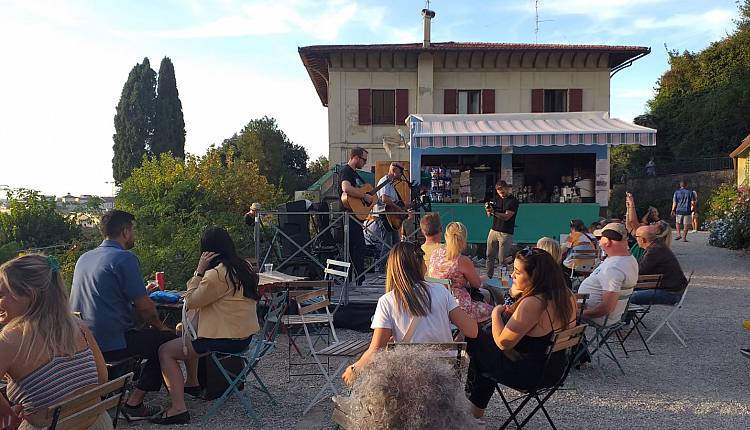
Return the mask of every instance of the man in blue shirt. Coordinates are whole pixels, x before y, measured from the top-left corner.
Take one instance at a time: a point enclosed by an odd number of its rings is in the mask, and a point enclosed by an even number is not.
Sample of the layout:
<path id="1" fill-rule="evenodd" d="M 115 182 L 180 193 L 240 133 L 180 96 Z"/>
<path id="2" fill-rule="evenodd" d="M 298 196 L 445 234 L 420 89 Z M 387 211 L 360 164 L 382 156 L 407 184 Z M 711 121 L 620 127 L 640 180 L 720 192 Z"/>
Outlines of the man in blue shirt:
<path id="1" fill-rule="evenodd" d="M 149 297 L 143 281 L 139 260 L 136 255 L 128 251 L 135 245 L 134 216 L 130 213 L 118 210 L 110 210 L 101 217 L 100 230 L 104 239 L 100 246 L 83 254 L 77 261 L 74 272 L 70 300 L 72 310 L 80 313 L 83 320 L 91 330 L 106 360 L 113 361 L 135 356 L 146 359 L 136 387 L 130 395 L 123 409 L 130 419 L 147 419 L 161 412 L 160 408 L 144 405 L 143 400 L 147 391 L 160 391 L 162 381 L 158 352 L 160 344 L 176 338 L 175 333 L 160 321 L 156 307 Z M 134 313 L 149 328 L 139 329 L 134 320 Z"/>
<path id="2" fill-rule="evenodd" d="M 691 215 L 694 210 L 695 202 L 693 192 L 687 189 L 687 182 L 683 179 L 680 183 L 680 188 L 674 193 L 671 214 L 675 217 L 676 221 L 677 239 L 681 237 L 684 242 L 687 242 L 687 235 L 689 227 L 692 225 Z M 681 229 L 684 225 L 684 230 L 681 234 Z"/>

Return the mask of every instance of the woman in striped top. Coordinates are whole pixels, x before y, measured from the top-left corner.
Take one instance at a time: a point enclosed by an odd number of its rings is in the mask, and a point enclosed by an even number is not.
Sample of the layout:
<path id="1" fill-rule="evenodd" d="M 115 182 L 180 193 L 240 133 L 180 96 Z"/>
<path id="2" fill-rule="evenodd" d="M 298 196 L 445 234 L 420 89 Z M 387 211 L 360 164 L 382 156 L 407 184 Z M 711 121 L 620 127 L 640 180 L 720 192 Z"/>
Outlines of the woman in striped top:
<path id="1" fill-rule="evenodd" d="M 0 325 L 4 325 L 0 335 L 0 375 L 8 378 L 7 394 L 12 406 L 0 395 L 0 425 L 11 428 L 34 429 L 49 426 L 50 420 L 46 415 L 46 407 L 107 381 L 106 365 L 98 347 L 87 327 L 73 316 L 68 307 L 68 299 L 59 270 L 59 264 L 55 258 L 32 254 L 14 259 L 0 266 Z M 113 424 L 105 412 L 83 428 L 100 429 L 111 429 Z"/>

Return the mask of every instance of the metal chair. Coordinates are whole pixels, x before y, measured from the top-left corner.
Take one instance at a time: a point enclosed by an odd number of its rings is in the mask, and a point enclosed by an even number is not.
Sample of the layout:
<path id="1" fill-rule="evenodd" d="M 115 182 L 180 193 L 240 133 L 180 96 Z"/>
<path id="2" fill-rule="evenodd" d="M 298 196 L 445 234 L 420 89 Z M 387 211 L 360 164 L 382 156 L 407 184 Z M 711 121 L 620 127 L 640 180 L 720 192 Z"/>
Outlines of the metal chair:
<path id="1" fill-rule="evenodd" d="M 692 271 L 688 279 L 687 284 L 678 303 L 670 307 L 672 308 L 661 322 L 656 327 L 646 340 L 646 343 L 650 342 L 657 333 L 666 325 L 672 332 L 681 344 L 685 347 L 687 347 L 685 340 L 686 336 L 675 320 L 673 318 L 682 307 L 693 275 Z M 659 305 L 655 304 L 654 306 L 670 306 L 668 305 Z"/>
<path id="2" fill-rule="evenodd" d="M 600 363 L 601 354 L 613 361 L 624 375 L 624 370 L 609 344 L 610 337 L 628 324 L 625 321 L 625 312 L 634 288 L 630 287 L 631 288 L 621 289 L 618 298 L 617 305 L 624 310 L 617 320 L 613 324 L 609 320 L 610 318 L 608 314 L 601 324 L 587 319 L 583 321 L 594 329 L 594 336 L 589 340 L 585 335 L 583 340 L 585 347 L 580 349 L 575 360 L 577 362 L 587 352 L 592 361 L 596 357 L 599 370 L 602 371 Z"/>
<path id="3" fill-rule="evenodd" d="M 638 335 L 644 345 L 644 349 L 638 350 L 631 350 L 630 352 L 647 351 L 649 355 L 653 355 L 642 333 L 641 328 L 646 329 L 643 319 L 650 311 L 651 305 L 642 306 L 637 304 L 629 303 L 626 312 L 626 318 L 634 324 L 623 337 L 618 335 L 618 339 L 627 357 L 629 353 L 624 344 L 628 337 L 635 331 Z M 653 274 L 651 275 L 639 275 L 635 290 L 659 289 L 663 275 L 659 274 Z"/>

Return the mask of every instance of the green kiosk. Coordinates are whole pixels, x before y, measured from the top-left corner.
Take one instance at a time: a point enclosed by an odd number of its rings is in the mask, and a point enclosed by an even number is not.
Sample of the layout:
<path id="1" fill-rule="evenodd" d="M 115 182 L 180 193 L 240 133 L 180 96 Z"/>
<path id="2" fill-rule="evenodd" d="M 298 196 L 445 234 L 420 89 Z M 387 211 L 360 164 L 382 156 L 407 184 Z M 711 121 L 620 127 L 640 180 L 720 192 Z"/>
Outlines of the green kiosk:
<path id="1" fill-rule="evenodd" d="M 612 118 L 605 112 L 574 112 L 568 113 L 480 114 L 430 114 L 408 116 L 411 178 L 422 178 L 422 184 L 428 186 L 433 211 L 440 213 L 443 224 L 458 220 L 468 226 L 470 243 L 485 243 L 491 221 L 486 215 L 483 203 L 493 195 L 495 182 L 502 180 L 513 185 L 513 193 L 520 201 L 514 238 L 515 243 L 535 243 L 540 237 L 547 236 L 558 239 L 569 232 L 569 221 L 578 218 L 589 224 L 606 214 L 610 189 L 609 166 L 609 147 L 613 145 L 636 144 L 653 147 L 656 143 L 656 130 Z"/>

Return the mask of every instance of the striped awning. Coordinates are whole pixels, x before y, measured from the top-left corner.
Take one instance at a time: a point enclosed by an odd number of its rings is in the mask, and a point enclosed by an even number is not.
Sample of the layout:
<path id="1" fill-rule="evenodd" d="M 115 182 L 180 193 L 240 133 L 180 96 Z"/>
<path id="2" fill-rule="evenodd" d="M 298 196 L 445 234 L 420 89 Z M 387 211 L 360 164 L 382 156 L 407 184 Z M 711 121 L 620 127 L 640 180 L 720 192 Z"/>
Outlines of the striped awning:
<path id="1" fill-rule="evenodd" d="M 410 126 L 411 148 L 438 148 L 504 146 L 545 146 L 638 144 L 645 146 L 656 146 L 656 130 L 609 117 L 607 112 L 573 112 L 567 113 L 490 114 L 461 115 L 439 114 L 411 115 L 407 120 Z"/>

